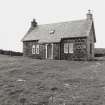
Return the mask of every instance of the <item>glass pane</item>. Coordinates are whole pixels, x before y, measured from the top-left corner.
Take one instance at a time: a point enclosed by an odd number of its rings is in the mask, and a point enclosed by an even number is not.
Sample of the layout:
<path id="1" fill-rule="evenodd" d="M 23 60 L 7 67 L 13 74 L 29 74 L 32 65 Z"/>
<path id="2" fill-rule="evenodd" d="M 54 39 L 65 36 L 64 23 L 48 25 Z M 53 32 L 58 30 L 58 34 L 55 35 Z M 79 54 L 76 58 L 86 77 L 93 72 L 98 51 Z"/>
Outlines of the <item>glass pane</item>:
<path id="1" fill-rule="evenodd" d="M 39 45 L 36 45 L 36 54 L 39 54 Z"/>
<path id="2" fill-rule="evenodd" d="M 64 53 L 68 53 L 68 43 L 64 43 Z"/>
<path id="3" fill-rule="evenodd" d="M 73 43 L 69 43 L 69 53 L 73 53 Z"/>
<path id="4" fill-rule="evenodd" d="M 32 54 L 35 54 L 35 45 L 33 45 L 32 48 Z"/>

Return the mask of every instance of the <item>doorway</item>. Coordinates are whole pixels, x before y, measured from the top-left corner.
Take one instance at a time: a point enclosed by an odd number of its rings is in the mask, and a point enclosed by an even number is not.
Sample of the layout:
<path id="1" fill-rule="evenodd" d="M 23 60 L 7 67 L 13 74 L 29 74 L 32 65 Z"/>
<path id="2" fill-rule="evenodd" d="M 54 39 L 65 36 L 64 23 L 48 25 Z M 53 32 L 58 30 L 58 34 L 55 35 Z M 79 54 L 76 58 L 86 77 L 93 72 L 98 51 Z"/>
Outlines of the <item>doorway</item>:
<path id="1" fill-rule="evenodd" d="M 53 59 L 53 44 L 49 43 L 51 44 L 47 44 L 46 49 L 46 59 Z"/>

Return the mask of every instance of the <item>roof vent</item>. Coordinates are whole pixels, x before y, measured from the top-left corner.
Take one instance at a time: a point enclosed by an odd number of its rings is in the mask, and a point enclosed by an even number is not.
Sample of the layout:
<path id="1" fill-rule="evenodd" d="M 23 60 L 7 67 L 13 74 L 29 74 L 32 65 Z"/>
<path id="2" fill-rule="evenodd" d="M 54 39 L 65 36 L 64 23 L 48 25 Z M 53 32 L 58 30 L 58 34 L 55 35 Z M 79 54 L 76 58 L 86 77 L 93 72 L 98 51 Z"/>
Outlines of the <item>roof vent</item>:
<path id="1" fill-rule="evenodd" d="M 51 30 L 50 29 L 49 34 L 54 34 L 55 32 L 55 30 Z"/>

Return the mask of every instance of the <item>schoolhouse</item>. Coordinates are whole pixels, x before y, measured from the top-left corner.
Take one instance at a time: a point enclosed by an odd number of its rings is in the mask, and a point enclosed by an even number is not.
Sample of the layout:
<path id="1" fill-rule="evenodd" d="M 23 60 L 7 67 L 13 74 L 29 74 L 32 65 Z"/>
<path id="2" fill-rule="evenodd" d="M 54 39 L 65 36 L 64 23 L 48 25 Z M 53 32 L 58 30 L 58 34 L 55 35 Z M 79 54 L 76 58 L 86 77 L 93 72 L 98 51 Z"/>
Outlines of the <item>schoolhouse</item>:
<path id="1" fill-rule="evenodd" d="M 23 52 L 24 56 L 30 57 L 38 59 L 45 59 L 70 60 L 86 60 L 93 59 L 94 57 L 94 44 L 96 41 L 95 30 L 94 25 L 93 16 L 90 9 L 86 15 L 86 19 L 71 21 L 56 23 L 40 25 L 39 26 L 35 19 L 31 22 L 31 27 L 23 38 L 22 40 L 23 44 Z"/>

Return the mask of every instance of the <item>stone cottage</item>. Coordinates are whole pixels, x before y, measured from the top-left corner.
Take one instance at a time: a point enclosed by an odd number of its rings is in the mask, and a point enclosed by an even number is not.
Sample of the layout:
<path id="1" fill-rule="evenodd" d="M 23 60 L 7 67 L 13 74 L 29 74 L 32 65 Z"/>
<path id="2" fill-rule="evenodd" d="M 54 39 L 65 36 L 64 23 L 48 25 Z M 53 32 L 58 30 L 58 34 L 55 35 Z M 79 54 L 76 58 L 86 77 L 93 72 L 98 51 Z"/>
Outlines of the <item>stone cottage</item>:
<path id="1" fill-rule="evenodd" d="M 32 22 L 31 23 L 31 27 L 23 38 L 22 40 L 23 44 L 23 50 L 24 56 L 26 56 L 38 59 L 49 59 L 66 60 L 86 60 L 93 59 L 94 57 L 94 43 L 96 42 L 95 31 L 94 27 L 93 16 L 91 12 L 89 10 L 88 13 L 86 15 L 86 19 L 73 21 L 63 22 L 50 24 L 38 25 L 34 18 Z"/>

